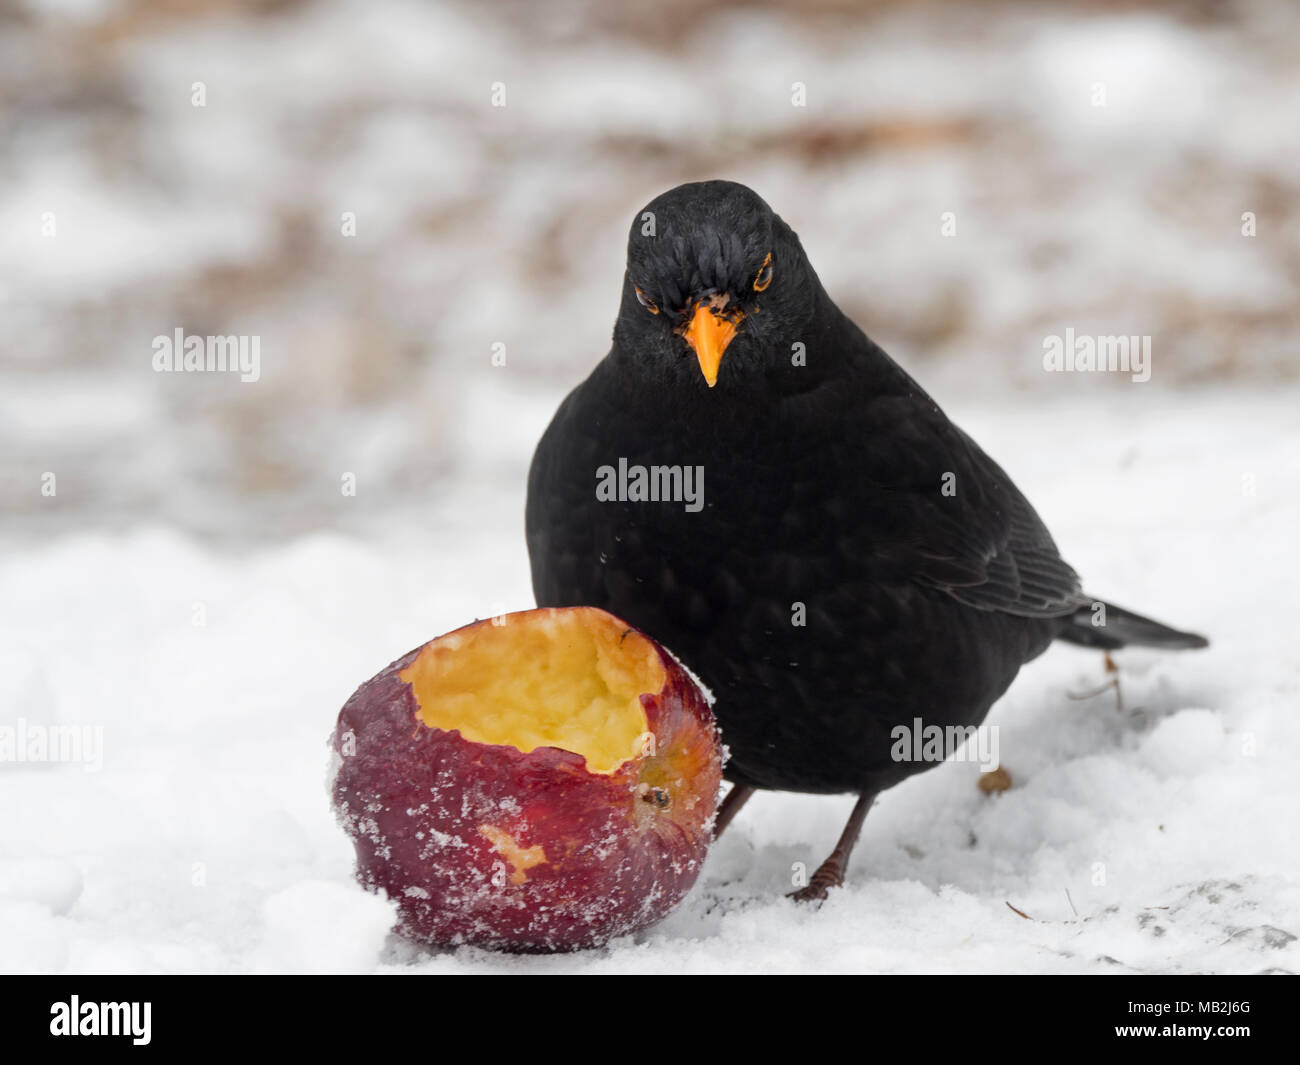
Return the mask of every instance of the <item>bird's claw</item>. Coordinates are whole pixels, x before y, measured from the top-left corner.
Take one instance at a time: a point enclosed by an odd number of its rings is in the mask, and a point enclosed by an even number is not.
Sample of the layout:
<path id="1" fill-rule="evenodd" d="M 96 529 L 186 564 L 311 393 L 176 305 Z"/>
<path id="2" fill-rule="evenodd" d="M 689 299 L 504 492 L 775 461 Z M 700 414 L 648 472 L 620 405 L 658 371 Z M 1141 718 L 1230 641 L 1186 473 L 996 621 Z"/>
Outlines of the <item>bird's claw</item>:
<path id="1" fill-rule="evenodd" d="M 827 899 L 830 888 L 843 886 L 843 877 L 836 873 L 819 871 L 811 879 L 807 885 L 793 892 L 788 893 L 786 897 L 798 902 L 823 902 Z"/>

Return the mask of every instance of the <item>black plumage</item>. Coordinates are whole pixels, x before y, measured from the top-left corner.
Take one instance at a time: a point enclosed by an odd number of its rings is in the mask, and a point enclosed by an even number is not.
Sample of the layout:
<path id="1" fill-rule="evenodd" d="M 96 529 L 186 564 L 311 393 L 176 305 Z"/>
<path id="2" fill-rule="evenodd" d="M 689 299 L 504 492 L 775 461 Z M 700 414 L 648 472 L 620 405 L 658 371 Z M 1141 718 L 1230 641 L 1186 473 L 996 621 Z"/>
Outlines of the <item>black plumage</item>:
<path id="1" fill-rule="evenodd" d="M 715 692 L 716 712 L 730 755 L 726 776 L 742 787 L 871 796 L 930 764 L 893 760 L 891 729 L 917 719 L 941 726 L 978 724 L 1024 664 L 1058 638 L 1107 649 L 1133 642 L 1165 647 L 1204 646 L 1204 640 L 1108 605 L 1104 624 L 1036 513 L 1004 473 L 893 360 L 840 311 L 824 290 L 794 233 L 751 189 L 714 180 L 673 188 L 639 212 L 631 231 L 620 309 L 609 354 L 564 401 L 536 450 L 528 485 L 527 534 L 536 600 L 543 606 L 596 605 L 620 616 L 668 646 Z M 700 467 L 703 506 L 694 512 L 681 501 L 601 500 L 597 495 L 598 469 L 625 466 Z M 734 330 L 709 384 L 702 329 Z"/>

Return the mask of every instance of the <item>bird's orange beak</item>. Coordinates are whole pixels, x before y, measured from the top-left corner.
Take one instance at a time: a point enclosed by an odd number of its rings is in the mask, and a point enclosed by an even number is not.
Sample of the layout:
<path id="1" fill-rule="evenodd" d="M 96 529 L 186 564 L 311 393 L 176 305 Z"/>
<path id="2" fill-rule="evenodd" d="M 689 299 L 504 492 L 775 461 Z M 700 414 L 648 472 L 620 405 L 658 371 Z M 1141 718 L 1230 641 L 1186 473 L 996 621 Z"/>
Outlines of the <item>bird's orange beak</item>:
<path id="1" fill-rule="evenodd" d="M 709 387 L 714 387 L 723 353 L 735 335 L 738 321 L 718 314 L 709 306 L 706 300 L 696 304 L 693 316 L 682 334 L 696 354 L 703 375 Z"/>

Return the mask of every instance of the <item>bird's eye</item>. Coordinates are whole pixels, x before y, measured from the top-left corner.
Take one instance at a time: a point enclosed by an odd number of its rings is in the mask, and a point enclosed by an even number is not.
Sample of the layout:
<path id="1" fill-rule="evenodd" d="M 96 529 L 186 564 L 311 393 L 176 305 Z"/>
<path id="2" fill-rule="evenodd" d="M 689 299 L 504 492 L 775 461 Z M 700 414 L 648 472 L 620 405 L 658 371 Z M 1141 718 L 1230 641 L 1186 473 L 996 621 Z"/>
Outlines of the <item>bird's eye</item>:
<path id="1" fill-rule="evenodd" d="M 659 314 L 659 308 L 656 302 L 645 295 L 640 288 L 634 286 L 635 291 L 637 298 L 641 305 L 647 309 L 653 314 Z"/>
<path id="2" fill-rule="evenodd" d="M 763 292 L 769 287 L 773 277 L 772 255 L 769 251 L 755 278 L 753 284 L 754 291 Z"/>

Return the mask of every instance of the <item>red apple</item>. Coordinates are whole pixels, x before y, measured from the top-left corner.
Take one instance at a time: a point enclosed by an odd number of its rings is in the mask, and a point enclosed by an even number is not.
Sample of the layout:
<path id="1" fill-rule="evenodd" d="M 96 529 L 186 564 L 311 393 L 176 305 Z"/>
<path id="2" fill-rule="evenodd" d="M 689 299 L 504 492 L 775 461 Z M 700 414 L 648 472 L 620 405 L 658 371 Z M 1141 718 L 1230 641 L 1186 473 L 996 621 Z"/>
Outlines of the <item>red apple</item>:
<path id="1" fill-rule="evenodd" d="M 592 946 L 648 926 L 673 910 L 693 884 L 706 854 L 721 777 L 721 749 L 708 699 L 686 669 L 654 640 L 600 609 L 580 607 L 526 611 L 468 625 L 412 651 L 359 688 L 340 713 L 333 741 L 339 764 L 332 788 L 335 808 L 356 849 L 360 882 L 398 901 L 401 933 L 430 945 L 474 944 L 521 951 L 550 951 Z"/>

